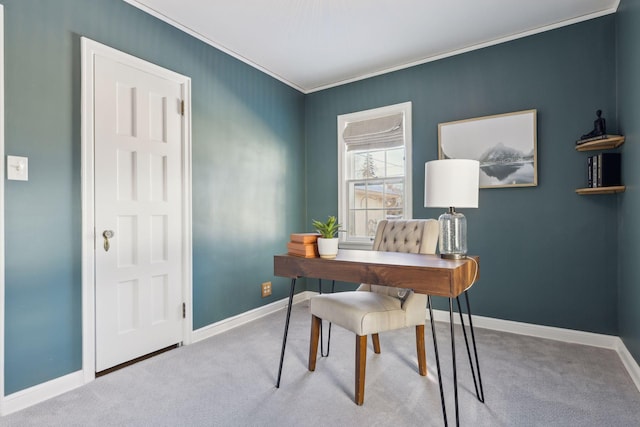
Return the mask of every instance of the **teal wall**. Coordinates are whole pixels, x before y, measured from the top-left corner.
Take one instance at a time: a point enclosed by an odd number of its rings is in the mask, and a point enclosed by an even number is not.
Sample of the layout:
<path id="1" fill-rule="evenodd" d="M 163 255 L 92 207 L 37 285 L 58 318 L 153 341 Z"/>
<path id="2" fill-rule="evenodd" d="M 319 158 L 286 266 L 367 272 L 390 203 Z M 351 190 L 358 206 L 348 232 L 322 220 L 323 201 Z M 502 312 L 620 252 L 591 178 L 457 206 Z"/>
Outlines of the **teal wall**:
<path id="1" fill-rule="evenodd" d="M 626 140 L 621 150 L 623 154 L 622 159 L 623 182 L 627 185 L 627 190 L 619 196 L 619 247 L 620 261 L 619 300 L 619 334 L 636 361 L 640 361 L 640 264 L 637 259 L 640 251 L 640 169 L 637 165 L 640 160 L 640 11 L 640 0 L 623 0 L 617 14 L 618 36 L 618 106 L 620 131 L 625 135 Z"/>
<path id="2" fill-rule="evenodd" d="M 485 189 L 480 190 L 479 208 L 462 211 L 468 218 L 470 252 L 480 255 L 482 262 L 480 282 L 471 292 L 474 313 L 497 318 L 610 334 L 617 334 L 617 215 L 616 196 L 578 196 L 575 189 L 586 185 L 585 167 L 587 154 L 575 152 L 574 141 L 592 128 L 596 109 L 603 109 L 610 132 L 616 132 L 615 17 L 611 15 L 601 18 L 308 95 L 306 101 L 308 221 L 337 212 L 337 115 L 408 101 L 413 102 L 413 213 L 416 218 L 437 217 L 442 211 L 423 208 L 424 162 L 437 158 L 437 123 L 529 109 L 537 109 L 538 186 L 529 188 Z M 434 302 L 444 309 L 444 300 Z"/>
<path id="3" fill-rule="evenodd" d="M 304 184 L 304 95 L 293 89 L 121 1 L 109 0 L 4 0 L 5 26 L 6 154 L 29 157 L 29 182 L 5 181 L 6 261 L 6 290 L 5 393 L 8 394 L 81 369 L 81 239 L 80 36 L 85 36 L 192 78 L 193 236 L 193 320 L 195 329 L 285 297 L 289 288 L 284 280 L 272 278 L 272 255 L 283 250 L 289 233 L 303 228 Z M 274 279 L 273 297 L 261 299 L 259 284 Z"/>
<path id="4" fill-rule="evenodd" d="M 424 163 L 437 157 L 437 123 L 532 108 L 538 109 L 538 187 L 481 190 L 479 210 L 468 210 L 470 250 L 482 257 L 482 280 L 471 292 L 476 314 L 621 336 L 636 358 L 640 359 L 640 299 L 637 262 L 640 200 L 635 187 L 640 179 L 632 164 L 640 155 L 636 146 L 640 108 L 639 10 L 637 0 L 622 0 L 621 13 L 354 83 L 305 96 L 262 73 L 118 0 L 1 0 L 5 8 L 6 154 L 29 156 L 30 178 L 28 182 L 5 181 L 6 262 L 5 359 L 5 392 L 9 394 L 81 369 L 80 36 L 85 36 L 193 78 L 193 322 L 196 329 L 287 296 L 287 281 L 272 277 L 272 254 L 282 252 L 290 232 L 309 230 L 310 219 L 337 213 L 336 115 L 407 101 L 413 101 L 413 177 L 414 217 L 437 217 L 441 212 L 422 208 Z M 618 196 L 576 196 L 574 189 L 585 185 L 584 164 L 587 154 L 574 152 L 574 139 L 590 129 L 597 108 L 603 109 L 610 132 L 623 131 L 629 140 L 622 149 L 627 192 Z M 260 299 L 259 282 L 274 280 L 274 296 Z"/>

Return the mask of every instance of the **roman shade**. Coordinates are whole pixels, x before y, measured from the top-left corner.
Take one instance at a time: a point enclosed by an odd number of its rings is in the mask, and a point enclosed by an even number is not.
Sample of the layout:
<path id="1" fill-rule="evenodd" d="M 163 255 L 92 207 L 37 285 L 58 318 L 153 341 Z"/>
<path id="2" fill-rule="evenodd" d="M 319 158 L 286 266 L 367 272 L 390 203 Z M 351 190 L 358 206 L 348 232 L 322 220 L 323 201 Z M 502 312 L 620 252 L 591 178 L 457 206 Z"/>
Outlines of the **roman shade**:
<path id="1" fill-rule="evenodd" d="M 343 132 L 343 137 L 347 151 L 358 150 L 364 150 L 383 149 L 404 146 L 404 122 L 402 113 L 398 113 L 391 115 L 365 120 L 347 123 Z"/>

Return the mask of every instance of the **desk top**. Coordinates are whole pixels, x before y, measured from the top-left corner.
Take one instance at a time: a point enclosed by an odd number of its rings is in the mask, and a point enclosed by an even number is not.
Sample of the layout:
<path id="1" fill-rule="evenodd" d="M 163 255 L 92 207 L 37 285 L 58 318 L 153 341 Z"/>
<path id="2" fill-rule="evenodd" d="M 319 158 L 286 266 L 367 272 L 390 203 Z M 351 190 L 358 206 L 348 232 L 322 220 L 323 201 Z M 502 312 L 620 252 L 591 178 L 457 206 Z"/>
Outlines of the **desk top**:
<path id="1" fill-rule="evenodd" d="M 445 297 L 457 297 L 472 283 L 474 277 L 479 278 L 479 257 L 473 257 L 478 263 L 470 259 L 454 260 L 443 259 L 436 255 L 430 255 L 389 252 L 340 249 L 336 259 L 308 258 L 285 255 L 274 255 L 274 275 L 292 278 L 302 277 L 328 279 L 356 283 L 367 283 L 413 289 L 416 292 Z"/>

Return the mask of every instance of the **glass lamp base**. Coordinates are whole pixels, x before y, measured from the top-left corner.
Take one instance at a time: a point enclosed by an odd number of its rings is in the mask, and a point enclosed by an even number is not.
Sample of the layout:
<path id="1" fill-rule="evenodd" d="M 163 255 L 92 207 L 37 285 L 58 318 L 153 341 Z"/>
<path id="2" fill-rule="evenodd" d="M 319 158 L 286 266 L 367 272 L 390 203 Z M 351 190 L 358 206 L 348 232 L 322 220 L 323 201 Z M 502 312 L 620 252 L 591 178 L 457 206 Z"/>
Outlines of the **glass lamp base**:
<path id="1" fill-rule="evenodd" d="M 456 212 L 452 206 L 449 211 L 443 214 L 439 218 L 440 238 L 439 245 L 441 258 L 450 259 L 460 259 L 465 257 L 467 252 L 467 232 L 466 219 L 463 214 Z"/>

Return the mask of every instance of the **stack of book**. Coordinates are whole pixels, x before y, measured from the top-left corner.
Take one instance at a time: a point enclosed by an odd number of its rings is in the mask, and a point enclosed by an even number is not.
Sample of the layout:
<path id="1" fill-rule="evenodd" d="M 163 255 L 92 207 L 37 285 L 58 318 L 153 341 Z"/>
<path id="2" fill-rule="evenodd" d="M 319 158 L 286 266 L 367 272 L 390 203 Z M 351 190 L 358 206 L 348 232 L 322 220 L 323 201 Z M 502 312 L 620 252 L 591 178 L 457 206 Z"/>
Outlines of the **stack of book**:
<path id="1" fill-rule="evenodd" d="M 292 233 L 290 239 L 287 245 L 289 255 L 299 256 L 307 258 L 313 258 L 319 256 L 317 245 L 317 239 L 320 235 L 316 233 Z"/>
<path id="2" fill-rule="evenodd" d="M 601 153 L 587 158 L 587 186 L 591 188 L 601 187 L 616 186 L 621 185 L 621 169 L 620 171 L 621 160 L 620 153 Z"/>

